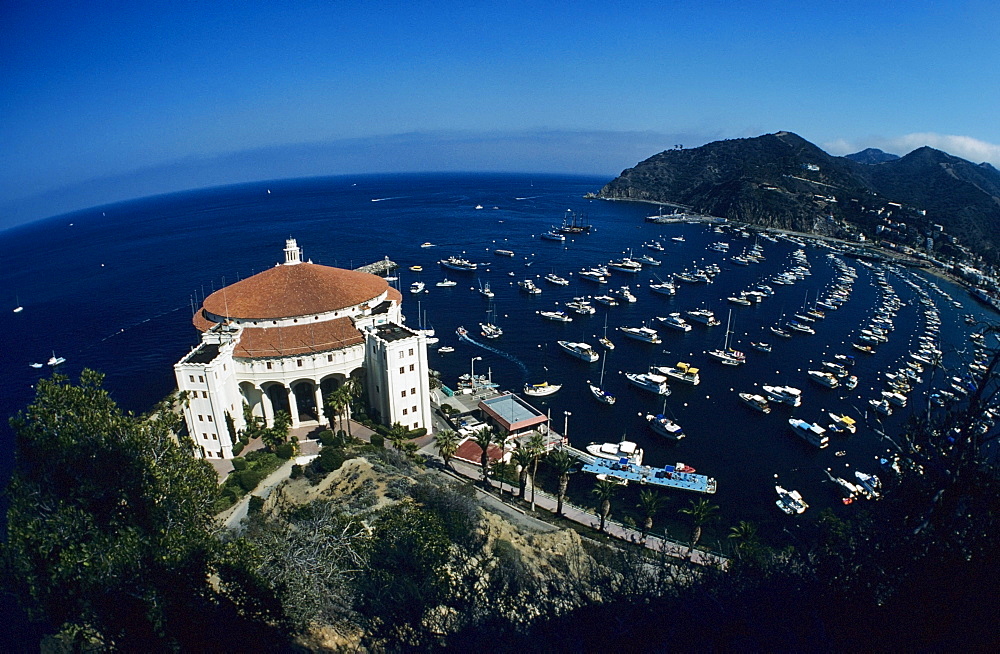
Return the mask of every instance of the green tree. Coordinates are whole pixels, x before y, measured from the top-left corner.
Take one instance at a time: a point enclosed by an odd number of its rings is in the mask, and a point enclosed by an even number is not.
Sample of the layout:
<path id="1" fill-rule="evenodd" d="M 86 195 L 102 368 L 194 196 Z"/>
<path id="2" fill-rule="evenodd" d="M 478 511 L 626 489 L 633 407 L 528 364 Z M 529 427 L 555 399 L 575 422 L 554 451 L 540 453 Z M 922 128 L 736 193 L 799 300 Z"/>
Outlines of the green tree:
<path id="1" fill-rule="evenodd" d="M 684 508 L 679 509 L 679 512 L 690 517 L 692 524 L 692 531 L 690 545 L 693 548 L 698 542 L 702 534 L 702 527 L 713 518 L 720 508 L 716 505 L 712 504 L 705 498 L 701 498 L 697 500 L 691 500 L 689 506 Z"/>
<path id="2" fill-rule="evenodd" d="M 458 436 L 453 430 L 443 430 L 435 433 L 435 443 L 445 466 L 448 467 L 451 459 L 457 451 L 458 447 Z"/>
<path id="3" fill-rule="evenodd" d="M 390 427 L 386 436 L 392 444 L 394 448 L 400 451 L 405 451 L 406 447 L 405 446 L 408 440 L 408 429 L 400 423 L 396 422 Z"/>
<path id="4" fill-rule="evenodd" d="M 518 495 L 523 501 L 525 498 L 525 492 L 527 480 L 530 471 L 530 467 L 534 459 L 534 454 L 526 447 L 519 447 L 513 451 L 512 459 L 518 470 L 518 480 L 519 484 Z"/>
<path id="5" fill-rule="evenodd" d="M 728 537 L 734 541 L 737 552 L 742 552 L 756 547 L 758 543 L 757 528 L 753 522 L 745 521 L 740 521 L 737 525 L 730 527 Z"/>
<path id="6" fill-rule="evenodd" d="M 240 435 L 241 439 L 248 441 L 261 437 L 265 427 L 264 419 L 253 414 L 252 408 L 249 403 L 244 402 L 242 406 L 243 417 L 245 426 Z"/>
<path id="7" fill-rule="evenodd" d="M 291 424 L 291 415 L 281 409 L 275 412 L 272 426 L 261 431 L 260 436 L 263 445 L 270 451 L 274 452 L 278 446 L 288 441 Z"/>
<path id="8" fill-rule="evenodd" d="M 553 452 L 547 457 L 546 462 L 551 467 L 558 477 L 558 487 L 556 515 L 562 515 L 563 505 L 568 485 L 569 477 L 569 472 L 573 465 L 573 459 L 563 449 L 558 449 Z"/>
<path id="9" fill-rule="evenodd" d="M 336 429 L 337 425 L 333 424 L 335 419 L 341 430 L 343 429 L 343 415 L 347 408 L 348 398 L 345 386 L 340 386 L 329 393 L 328 393 L 325 399 L 327 413 L 331 429 Z"/>
<path id="10" fill-rule="evenodd" d="M 617 485 L 613 482 L 605 480 L 598 480 L 591 492 L 595 495 L 600 502 L 598 509 L 598 515 L 600 519 L 599 531 L 604 532 L 606 520 L 610 513 L 611 507 L 611 500 L 617 490 Z"/>
<path id="11" fill-rule="evenodd" d="M 484 488 L 490 489 L 489 474 L 489 455 L 488 451 L 490 446 L 498 442 L 497 435 L 494 430 L 488 427 L 484 427 L 476 432 L 472 439 L 481 449 L 480 463 L 482 471 Z"/>
<path id="12" fill-rule="evenodd" d="M 166 417 L 125 415 L 102 387 L 103 375 L 84 369 L 76 386 L 61 374 L 37 382 L 35 402 L 10 420 L 16 436 L 16 464 L 8 490 L 8 537 L 4 554 L 16 591 L 34 615 L 46 618 L 52 624 L 87 630 L 108 648 L 147 650 L 161 646 L 173 647 L 199 630 L 197 621 L 216 614 L 210 607 L 215 596 L 208 582 L 208 564 L 215 547 L 211 509 L 218 490 L 216 474 L 207 462 L 193 458 L 190 443 L 177 444 Z"/>
<path id="13" fill-rule="evenodd" d="M 352 412 L 352 406 L 363 397 L 363 386 L 360 379 L 352 376 L 346 381 L 344 386 L 345 390 L 345 395 L 347 399 L 347 432 L 349 437 L 353 439 L 350 416 Z"/>
<path id="14" fill-rule="evenodd" d="M 502 499 L 504 482 L 513 467 L 512 464 L 502 459 L 500 459 L 493 463 L 491 467 L 492 473 L 499 482 L 500 496 Z"/>
<path id="15" fill-rule="evenodd" d="M 667 499 L 664 495 L 652 489 L 643 489 L 640 493 L 638 506 L 644 517 L 642 528 L 642 535 L 644 539 L 652 528 L 653 523 L 653 519 L 657 513 L 661 510 Z"/>

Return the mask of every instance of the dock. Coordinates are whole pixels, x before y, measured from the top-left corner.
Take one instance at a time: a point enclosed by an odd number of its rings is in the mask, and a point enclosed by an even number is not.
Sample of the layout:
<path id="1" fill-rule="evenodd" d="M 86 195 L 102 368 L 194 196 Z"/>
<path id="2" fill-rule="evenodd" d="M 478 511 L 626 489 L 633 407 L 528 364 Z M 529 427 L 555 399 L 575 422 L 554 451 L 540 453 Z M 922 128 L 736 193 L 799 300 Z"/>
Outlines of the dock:
<path id="1" fill-rule="evenodd" d="M 580 470 L 594 474 L 603 474 L 610 478 L 626 481 L 632 481 L 642 484 L 673 488 L 711 494 L 715 493 L 717 489 L 716 479 L 693 473 L 678 472 L 673 466 L 666 466 L 662 469 L 653 467 L 619 463 L 607 459 L 597 458 L 594 462 L 585 464 Z"/>

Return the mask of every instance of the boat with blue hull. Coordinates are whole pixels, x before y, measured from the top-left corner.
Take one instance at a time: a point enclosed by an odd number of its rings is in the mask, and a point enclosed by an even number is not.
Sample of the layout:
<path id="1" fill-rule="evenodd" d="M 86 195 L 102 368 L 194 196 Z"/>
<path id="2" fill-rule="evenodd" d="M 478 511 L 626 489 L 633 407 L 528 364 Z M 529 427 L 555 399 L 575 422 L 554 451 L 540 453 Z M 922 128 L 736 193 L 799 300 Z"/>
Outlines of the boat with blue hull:
<path id="1" fill-rule="evenodd" d="M 667 465 L 662 468 L 618 462 L 602 458 L 595 458 L 593 462 L 584 464 L 581 468 L 582 471 L 598 475 L 603 475 L 615 481 L 631 481 L 646 485 L 658 486 L 709 494 L 715 494 L 717 490 L 717 483 L 715 479 L 704 475 L 680 471 L 678 466 Z"/>

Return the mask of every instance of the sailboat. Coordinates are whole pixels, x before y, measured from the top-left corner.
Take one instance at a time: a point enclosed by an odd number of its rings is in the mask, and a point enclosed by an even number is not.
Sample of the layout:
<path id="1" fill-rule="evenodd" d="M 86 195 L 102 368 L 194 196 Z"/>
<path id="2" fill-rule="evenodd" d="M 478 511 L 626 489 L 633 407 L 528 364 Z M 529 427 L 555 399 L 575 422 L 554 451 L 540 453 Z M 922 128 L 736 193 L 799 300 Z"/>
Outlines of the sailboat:
<path id="1" fill-rule="evenodd" d="M 602 362 L 602 367 L 599 385 L 594 385 L 588 380 L 587 384 L 591 392 L 596 399 L 601 402 L 609 405 L 614 404 L 616 400 L 615 396 L 607 392 L 603 388 L 603 382 L 607 357 L 606 355 Z"/>
<path id="2" fill-rule="evenodd" d="M 607 336 L 607 313 L 605 317 L 604 332 L 603 337 L 598 340 L 606 349 L 611 350 L 615 349 L 615 345 Z"/>
<path id="3" fill-rule="evenodd" d="M 725 365 L 730 365 L 735 366 L 745 363 L 745 355 L 742 351 L 735 350 L 729 347 L 729 340 L 731 333 L 731 320 L 732 310 L 730 309 L 727 320 L 727 328 L 723 348 L 707 351 L 708 355 L 718 360 Z"/>
<path id="4" fill-rule="evenodd" d="M 435 335 L 435 331 L 433 327 L 426 327 L 426 311 L 422 311 L 420 303 L 418 300 L 418 327 L 415 331 L 420 334 L 424 334 L 427 344 L 435 344 L 439 342 L 439 340 Z"/>
<path id="5" fill-rule="evenodd" d="M 15 308 L 13 309 L 13 313 L 19 313 L 23 311 L 23 307 L 19 302 L 19 298 L 17 295 L 15 298 Z"/>
<path id="6" fill-rule="evenodd" d="M 645 417 L 652 431 L 670 440 L 677 441 L 685 437 L 683 430 L 678 424 L 666 416 L 666 399 L 664 399 L 663 409 L 661 413 L 656 415 L 648 414 Z"/>
<path id="7" fill-rule="evenodd" d="M 486 338 L 491 339 L 497 338 L 503 334 L 503 330 L 499 326 L 492 322 L 488 321 L 484 323 L 480 323 L 480 327 L 482 331 L 482 335 Z M 491 308 L 487 310 L 487 318 L 491 314 L 495 314 L 495 308 Z"/>

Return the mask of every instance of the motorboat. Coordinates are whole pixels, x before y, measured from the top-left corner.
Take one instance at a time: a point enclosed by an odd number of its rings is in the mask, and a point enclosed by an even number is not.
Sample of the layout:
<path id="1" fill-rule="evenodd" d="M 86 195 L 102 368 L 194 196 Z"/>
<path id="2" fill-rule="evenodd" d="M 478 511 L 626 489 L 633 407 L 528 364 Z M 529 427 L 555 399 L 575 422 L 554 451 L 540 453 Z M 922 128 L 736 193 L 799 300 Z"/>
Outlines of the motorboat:
<path id="1" fill-rule="evenodd" d="M 52 357 L 46 362 L 46 365 L 54 367 L 60 365 L 67 360 L 63 357 L 58 357 L 53 353 Z"/>
<path id="2" fill-rule="evenodd" d="M 839 387 L 840 383 L 836 376 L 832 373 L 818 370 L 808 370 L 807 373 L 813 381 L 829 388 L 834 388 Z"/>
<path id="3" fill-rule="evenodd" d="M 511 250 L 507 249 L 495 249 L 494 254 L 498 256 L 513 257 L 515 253 Z"/>
<path id="4" fill-rule="evenodd" d="M 663 317 L 657 317 L 657 320 L 664 324 L 667 327 L 678 331 L 689 332 L 692 328 L 690 324 L 680 317 L 680 313 L 675 312 Z"/>
<path id="5" fill-rule="evenodd" d="M 583 269 L 577 275 L 582 279 L 599 283 L 607 283 L 607 276 L 606 274 L 594 269 Z"/>
<path id="6" fill-rule="evenodd" d="M 566 240 L 566 236 L 559 232 L 553 229 L 542 233 L 539 237 L 545 240 L 549 240 L 561 242 Z"/>
<path id="7" fill-rule="evenodd" d="M 856 421 L 852 418 L 844 414 L 836 414 L 832 412 L 827 412 L 833 422 L 852 434 L 856 432 Z"/>
<path id="8" fill-rule="evenodd" d="M 417 294 L 423 292 L 425 289 L 425 283 L 421 281 L 415 281 L 410 286 L 410 293 Z"/>
<path id="9" fill-rule="evenodd" d="M 690 319 L 708 326 L 716 326 L 721 324 L 721 321 L 717 319 L 711 310 L 703 309 L 696 309 L 684 312 Z"/>
<path id="10" fill-rule="evenodd" d="M 770 413 L 771 409 L 766 398 L 760 395 L 740 392 L 739 395 L 740 400 L 752 408 L 766 414 Z"/>
<path id="11" fill-rule="evenodd" d="M 517 283 L 521 290 L 531 295 L 541 294 L 542 290 L 530 279 L 526 279 Z"/>
<path id="12" fill-rule="evenodd" d="M 668 386 L 666 377 L 655 373 L 625 373 L 626 378 L 638 388 L 664 396 L 670 395 L 671 391 Z"/>
<path id="13" fill-rule="evenodd" d="M 636 443 L 625 440 L 615 443 L 592 443 L 586 446 L 586 451 L 592 456 L 620 463 L 635 465 L 642 465 L 643 453 L 643 449 L 638 447 Z"/>
<path id="14" fill-rule="evenodd" d="M 797 418 L 790 418 L 788 422 L 793 432 L 811 444 L 823 449 L 829 445 L 829 438 L 826 434 L 826 429 L 815 423 L 810 423 Z"/>
<path id="15" fill-rule="evenodd" d="M 563 350 L 570 354 L 587 362 L 595 362 L 600 358 L 598 353 L 588 344 L 580 342 L 572 342 L 561 340 L 556 342 Z"/>
<path id="16" fill-rule="evenodd" d="M 776 386 L 764 385 L 762 388 L 767 396 L 774 401 L 787 404 L 793 407 L 797 407 L 801 405 L 801 390 L 790 386 Z"/>
<path id="17" fill-rule="evenodd" d="M 795 490 L 788 491 L 776 484 L 775 489 L 778 494 L 778 499 L 775 504 L 784 512 L 789 515 L 805 513 L 809 505 L 804 500 L 799 492 Z"/>
<path id="18" fill-rule="evenodd" d="M 544 276 L 545 280 L 556 285 L 565 286 L 569 284 L 568 280 L 553 273 L 550 273 Z"/>
<path id="19" fill-rule="evenodd" d="M 446 278 L 441 281 L 434 284 L 438 287 L 452 287 L 457 285 L 457 282 Z"/>
<path id="20" fill-rule="evenodd" d="M 645 417 L 652 431 L 673 441 L 678 441 L 684 438 L 685 434 L 682 428 L 674 421 L 662 414 L 647 414 Z"/>
<path id="21" fill-rule="evenodd" d="M 676 295 L 676 287 L 671 281 L 666 282 L 650 283 L 649 286 L 650 290 L 656 293 L 664 295 Z"/>
<path id="22" fill-rule="evenodd" d="M 451 256 L 438 262 L 441 266 L 449 269 L 461 271 L 474 271 L 478 269 L 478 264 L 457 256 Z"/>
<path id="23" fill-rule="evenodd" d="M 429 242 L 425 242 L 419 247 L 423 248 L 427 248 L 434 247 L 434 244 L 433 244 Z"/>
<path id="24" fill-rule="evenodd" d="M 596 311 L 593 306 L 590 305 L 588 301 L 581 297 L 576 297 L 572 301 L 564 303 L 566 307 L 581 315 L 593 315 Z"/>
<path id="25" fill-rule="evenodd" d="M 773 347 L 769 344 L 764 342 L 755 342 L 751 341 L 750 346 L 759 351 L 766 352 L 771 352 Z"/>
<path id="26" fill-rule="evenodd" d="M 478 292 L 485 297 L 489 298 L 493 298 L 495 294 L 491 289 L 488 281 L 481 285 Z"/>
<path id="27" fill-rule="evenodd" d="M 593 296 L 593 300 L 601 304 L 608 306 L 619 306 L 619 301 L 615 298 L 609 295 L 596 295 L 598 296 Z"/>
<path id="28" fill-rule="evenodd" d="M 700 382 L 699 368 L 691 367 L 689 363 L 679 362 L 674 366 L 665 366 L 655 367 L 656 371 L 672 379 L 691 385 L 698 385 Z"/>
<path id="29" fill-rule="evenodd" d="M 451 353 L 455 351 L 455 348 L 451 346 L 445 346 L 437 348 L 437 352 L 442 354 L 447 353 Z"/>
<path id="30" fill-rule="evenodd" d="M 571 322 L 573 318 L 563 311 L 539 311 L 538 314 L 545 319 L 560 322 Z"/>
<path id="31" fill-rule="evenodd" d="M 633 339 L 653 344 L 657 344 L 662 342 L 657 331 L 651 328 L 645 326 L 639 327 L 630 327 L 624 326 L 618 328 L 622 333 Z"/>

